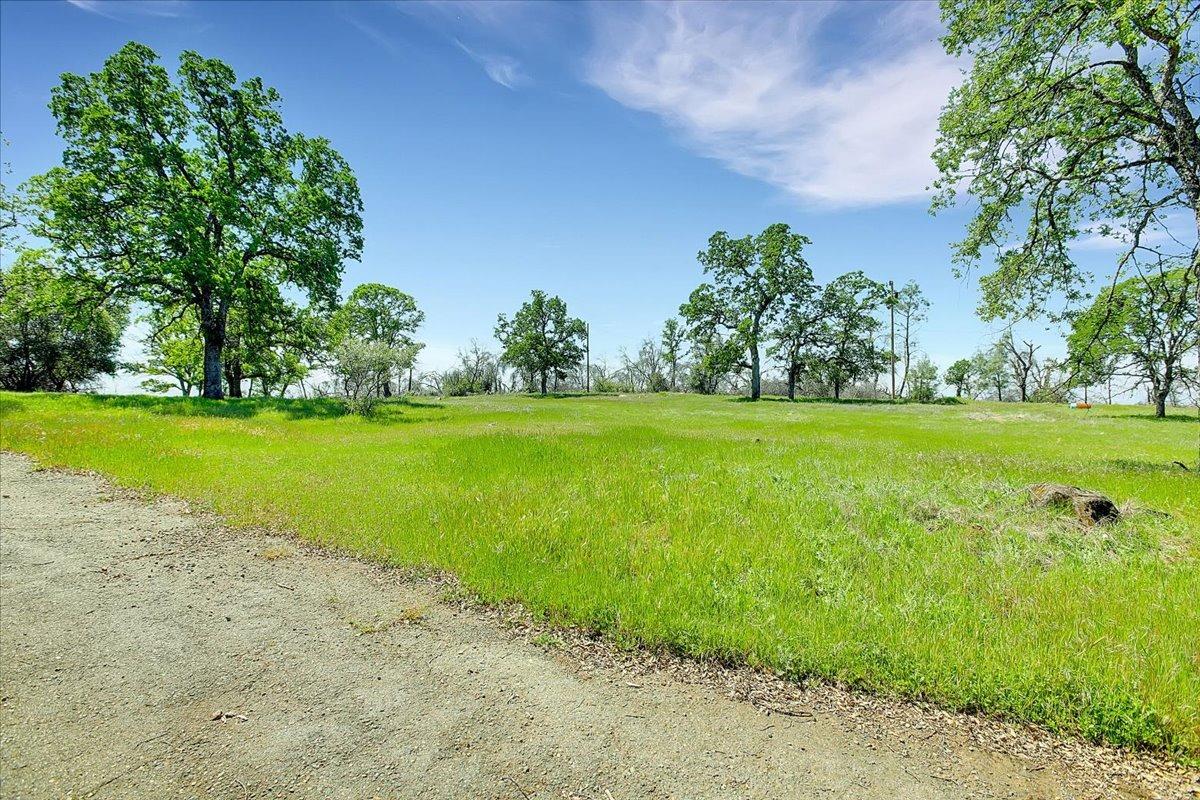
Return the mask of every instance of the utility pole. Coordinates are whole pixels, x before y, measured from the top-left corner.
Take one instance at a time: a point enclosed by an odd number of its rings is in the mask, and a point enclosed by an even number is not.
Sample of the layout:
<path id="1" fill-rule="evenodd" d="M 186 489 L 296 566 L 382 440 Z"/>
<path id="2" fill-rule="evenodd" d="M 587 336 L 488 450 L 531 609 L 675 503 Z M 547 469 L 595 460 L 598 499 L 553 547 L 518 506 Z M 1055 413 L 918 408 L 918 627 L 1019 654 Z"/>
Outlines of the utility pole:
<path id="1" fill-rule="evenodd" d="M 896 398 L 896 361 L 895 338 L 895 306 L 898 298 L 895 290 L 893 281 L 889 280 L 890 339 L 890 349 L 889 358 L 891 366 L 891 398 L 893 402 Z"/>
<path id="2" fill-rule="evenodd" d="M 590 393 L 590 323 L 585 323 L 585 393 Z"/>

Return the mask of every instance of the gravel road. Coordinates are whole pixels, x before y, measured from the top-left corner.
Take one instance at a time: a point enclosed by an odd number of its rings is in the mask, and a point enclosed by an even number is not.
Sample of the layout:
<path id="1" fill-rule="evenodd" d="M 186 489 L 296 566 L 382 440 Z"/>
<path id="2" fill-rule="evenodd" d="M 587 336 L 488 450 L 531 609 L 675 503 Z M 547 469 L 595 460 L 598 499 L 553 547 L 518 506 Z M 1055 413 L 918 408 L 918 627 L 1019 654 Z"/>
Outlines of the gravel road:
<path id="1" fill-rule="evenodd" d="M 784 715 L 657 669 L 632 676 L 625 668 L 589 663 L 549 636 L 516 632 L 497 623 L 495 614 L 442 601 L 438 584 L 299 545 L 287 537 L 230 529 L 174 499 L 145 500 L 92 476 L 36 469 L 23 457 L 0 452 L 0 795 L 6 798 L 597 798 L 1062 798 L 1099 796 L 1059 764 L 992 752 L 951 731 L 869 733 L 826 709 Z"/>

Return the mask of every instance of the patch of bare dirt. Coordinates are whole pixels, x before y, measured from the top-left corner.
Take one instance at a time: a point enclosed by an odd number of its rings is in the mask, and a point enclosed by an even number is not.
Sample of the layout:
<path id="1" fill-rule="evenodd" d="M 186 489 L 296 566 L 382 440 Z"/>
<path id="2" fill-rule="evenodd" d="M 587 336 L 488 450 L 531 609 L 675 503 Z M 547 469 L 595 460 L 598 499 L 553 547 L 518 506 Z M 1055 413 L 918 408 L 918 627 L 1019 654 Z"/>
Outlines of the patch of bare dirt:
<path id="1" fill-rule="evenodd" d="M 280 536 L 231 530 L 177 501 L 139 499 L 92 476 L 34 470 L 28 460 L 3 452 L 0 464 L 0 793 L 5 798 L 124 797 L 239 798 L 744 798 L 1067 798 L 1185 796 L 1199 777 L 1176 766 L 980 719 L 821 687 L 803 688 L 771 676 L 655 654 L 622 652 L 580 633 L 540 629 L 517 609 L 486 609 L 442 600 L 445 584 L 326 554 Z"/>

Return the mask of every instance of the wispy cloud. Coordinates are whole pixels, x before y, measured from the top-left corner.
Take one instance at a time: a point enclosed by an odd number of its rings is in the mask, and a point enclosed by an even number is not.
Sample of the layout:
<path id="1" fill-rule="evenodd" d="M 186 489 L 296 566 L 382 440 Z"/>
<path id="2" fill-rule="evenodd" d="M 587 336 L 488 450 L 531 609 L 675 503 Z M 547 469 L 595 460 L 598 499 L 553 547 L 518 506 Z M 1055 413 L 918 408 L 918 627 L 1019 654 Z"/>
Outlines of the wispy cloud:
<path id="1" fill-rule="evenodd" d="M 936 41 L 938 26 L 934 4 L 903 4 L 878 16 L 876 28 L 864 41 L 831 41 L 839 13 L 855 10 L 834 2 L 767 5 L 671 2 L 631 6 L 599 5 L 594 13 L 595 43 L 586 63 L 586 79 L 624 105 L 658 115 L 680 132 L 691 147 L 740 173 L 776 185 L 806 201 L 829 206 L 870 205 L 922 198 L 935 173 L 929 156 L 936 138 L 937 114 L 960 71 Z"/>
<path id="2" fill-rule="evenodd" d="M 83 11 L 115 20 L 127 20 L 139 17 L 153 17 L 172 18 L 184 15 L 187 10 L 186 0 L 66 0 L 69 4 Z"/>
<path id="3" fill-rule="evenodd" d="M 489 78 L 495 82 L 509 89 L 515 89 L 530 82 L 529 78 L 523 71 L 518 61 L 506 55 L 486 53 L 474 50 L 455 38 L 455 44 L 473 60 L 480 64 Z"/>
<path id="4" fill-rule="evenodd" d="M 374 26 L 356 17 L 349 14 L 343 14 L 342 18 L 353 27 L 368 38 L 388 51 L 394 54 L 398 52 L 398 48 L 395 42 L 380 30 Z"/>

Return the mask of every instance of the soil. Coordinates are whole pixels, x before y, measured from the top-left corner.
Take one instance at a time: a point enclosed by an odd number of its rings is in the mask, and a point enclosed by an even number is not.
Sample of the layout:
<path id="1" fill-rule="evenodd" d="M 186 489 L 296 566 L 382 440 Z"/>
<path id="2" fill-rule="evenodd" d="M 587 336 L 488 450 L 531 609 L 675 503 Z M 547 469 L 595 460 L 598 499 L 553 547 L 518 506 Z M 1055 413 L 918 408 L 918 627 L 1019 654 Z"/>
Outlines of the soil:
<path id="1" fill-rule="evenodd" d="M 646 653 L 623 653 L 582 633 L 542 630 L 517 609 L 487 609 L 448 599 L 447 583 L 307 548 L 291 537 L 231 528 L 177 500 L 148 498 L 115 488 L 96 476 L 37 469 L 25 458 L 0 452 L 0 796 L 7 798 L 598 798 L 1079 798 L 1189 795 L 1198 776 L 1176 766 L 975 718 L 823 687 L 802 688 L 763 674 Z"/>

